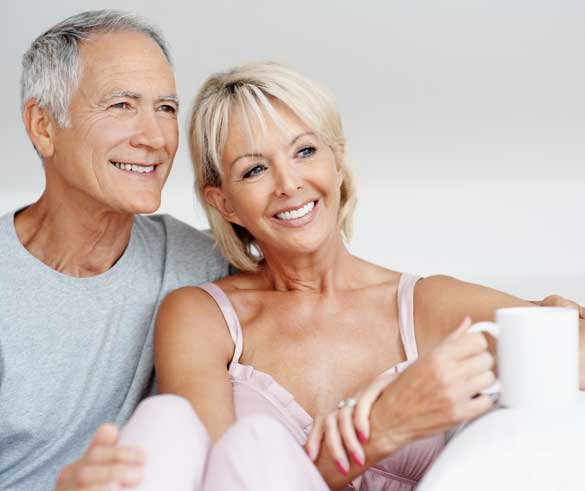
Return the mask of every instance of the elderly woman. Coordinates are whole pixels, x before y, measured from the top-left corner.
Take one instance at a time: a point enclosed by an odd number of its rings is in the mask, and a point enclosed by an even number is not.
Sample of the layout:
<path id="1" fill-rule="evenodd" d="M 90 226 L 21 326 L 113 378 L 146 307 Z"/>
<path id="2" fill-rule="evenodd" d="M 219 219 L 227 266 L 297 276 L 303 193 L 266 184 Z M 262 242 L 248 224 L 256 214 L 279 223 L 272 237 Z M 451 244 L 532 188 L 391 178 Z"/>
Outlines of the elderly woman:
<path id="1" fill-rule="evenodd" d="M 193 106 L 189 138 L 196 175 L 196 191 L 207 213 L 219 249 L 240 272 L 215 283 L 175 290 L 164 302 L 158 315 L 155 355 L 159 391 L 185 397 L 197 413 L 182 412 L 187 424 L 169 416 L 169 440 L 190 434 L 190 443 L 174 453 L 191 456 L 190 478 L 173 471 L 178 480 L 209 489 L 341 489 L 361 474 L 361 490 L 411 490 L 445 443 L 445 429 L 486 412 L 494 404 L 488 395 L 477 395 L 493 382 L 492 361 L 484 335 L 466 333 L 471 320 L 489 320 L 497 307 L 523 305 L 527 302 L 500 292 L 444 276 L 421 278 L 387 269 L 354 256 L 346 249 L 356 197 L 354 183 L 347 166 L 341 120 L 330 94 L 297 73 L 276 63 L 257 63 L 211 76 L 202 87 Z M 265 414 L 281 425 L 252 418 L 246 430 L 246 415 Z M 270 431 L 263 441 L 260 435 L 267 425 Z M 299 451 L 304 444 L 308 456 Z"/>

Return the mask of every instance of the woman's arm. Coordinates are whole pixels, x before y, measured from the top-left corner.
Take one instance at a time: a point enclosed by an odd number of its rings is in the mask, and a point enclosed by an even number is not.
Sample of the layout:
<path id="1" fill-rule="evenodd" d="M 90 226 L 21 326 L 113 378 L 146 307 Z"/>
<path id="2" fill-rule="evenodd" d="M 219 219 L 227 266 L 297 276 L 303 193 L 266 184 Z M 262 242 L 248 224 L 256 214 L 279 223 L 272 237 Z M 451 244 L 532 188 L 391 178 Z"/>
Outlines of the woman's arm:
<path id="1" fill-rule="evenodd" d="M 228 376 L 228 365 L 233 355 L 234 345 L 222 314 L 212 298 L 200 288 L 184 287 L 171 293 L 161 304 L 156 322 L 155 345 L 155 365 L 159 393 L 172 393 L 182 396 L 190 402 L 209 433 L 211 439 L 214 443 L 228 428 L 234 421 L 232 389 Z"/>
<path id="2" fill-rule="evenodd" d="M 348 435 L 354 431 L 355 418 L 360 410 L 360 401 L 354 413 L 348 412 L 350 420 L 342 421 L 345 409 L 331 413 L 325 420 L 318 418 L 315 423 L 320 422 L 326 427 L 313 429 L 306 447 L 310 456 L 315 457 L 315 447 L 323 441 L 315 463 L 331 489 L 340 489 L 352 479 L 361 474 L 368 468 L 407 444 L 419 438 L 443 431 L 455 425 L 483 414 L 493 405 L 493 400 L 487 395 L 476 395 L 495 381 L 492 370 L 493 358 L 487 351 L 487 343 L 483 334 L 467 332 L 471 323 L 467 318 L 460 326 L 436 347 L 424 355 L 393 380 L 381 394 L 373 406 L 370 416 L 370 430 L 363 448 L 365 452 L 365 462 L 362 466 L 346 458 L 342 446 L 348 442 Z M 368 392 L 380 393 L 375 387 L 379 381 L 375 380 L 365 392 L 366 400 Z M 339 466 L 339 459 L 345 460 L 345 465 Z M 342 473 L 340 467 L 345 467 Z"/>
<path id="3" fill-rule="evenodd" d="M 416 286 L 414 296 L 414 310 L 417 339 L 417 343 L 421 352 L 429 350 L 447 336 L 459 323 L 463 317 L 470 316 L 474 322 L 493 320 L 496 308 L 522 306 L 535 306 L 533 303 L 491 288 L 461 281 L 448 276 L 432 276 L 419 281 Z M 585 391 L 585 320 L 580 319 L 579 324 L 580 334 L 579 338 L 580 366 L 580 388 Z M 556 297 L 555 301 L 543 302 L 550 305 L 566 305 L 566 300 L 561 297 Z M 494 347 L 490 345 L 490 350 L 494 353 Z M 573 307 L 578 308 L 577 304 L 571 303 Z"/>

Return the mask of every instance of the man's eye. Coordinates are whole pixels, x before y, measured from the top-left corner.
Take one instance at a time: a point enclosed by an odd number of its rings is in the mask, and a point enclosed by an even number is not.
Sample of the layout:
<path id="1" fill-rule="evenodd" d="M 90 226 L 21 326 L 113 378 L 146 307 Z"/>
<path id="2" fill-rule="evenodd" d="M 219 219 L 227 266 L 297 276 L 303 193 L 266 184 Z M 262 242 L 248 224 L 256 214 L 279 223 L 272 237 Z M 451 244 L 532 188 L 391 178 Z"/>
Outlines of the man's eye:
<path id="1" fill-rule="evenodd" d="M 160 109 L 161 111 L 173 114 L 177 112 L 177 110 L 174 106 L 170 105 L 163 105 L 159 107 L 159 111 Z"/>
<path id="2" fill-rule="evenodd" d="M 316 147 L 312 146 L 302 147 L 297 153 L 297 157 L 298 156 L 302 158 L 307 158 L 313 156 L 317 151 Z"/>
<path id="3" fill-rule="evenodd" d="M 116 103 L 110 106 L 110 108 L 117 109 L 130 109 L 130 104 L 126 102 L 118 102 L 120 103 Z"/>
<path id="4" fill-rule="evenodd" d="M 263 173 L 266 168 L 263 164 L 258 164 L 245 173 L 243 176 L 244 179 L 255 177 Z"/>

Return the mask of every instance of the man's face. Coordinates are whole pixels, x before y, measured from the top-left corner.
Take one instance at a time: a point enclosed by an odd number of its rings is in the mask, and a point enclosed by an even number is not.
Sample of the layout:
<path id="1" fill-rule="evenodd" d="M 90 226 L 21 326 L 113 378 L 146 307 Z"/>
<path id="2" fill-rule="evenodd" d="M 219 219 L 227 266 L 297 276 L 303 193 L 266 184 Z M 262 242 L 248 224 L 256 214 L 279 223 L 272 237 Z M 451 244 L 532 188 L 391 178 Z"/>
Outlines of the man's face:
<path id="1" fill-rule="evenodd" d="M 98 207 L 128 213 L 147 213 L 155 211 L 160 205 L 161 191 L 170 171 L 178 145 L 177 102 L 174 76 L 171 68 L 159 46 L 145 34 L 132 32 L 97 34 L 80 45 L 81 77 L 78 88 L 73 92 L 70 104 L 70 124 L 68 128 L 56 128 L 54 140 L 54 155 L 46 161 L 47 187 L 54 178 L 60 182 L 59 188 L 87 199 Z"/>

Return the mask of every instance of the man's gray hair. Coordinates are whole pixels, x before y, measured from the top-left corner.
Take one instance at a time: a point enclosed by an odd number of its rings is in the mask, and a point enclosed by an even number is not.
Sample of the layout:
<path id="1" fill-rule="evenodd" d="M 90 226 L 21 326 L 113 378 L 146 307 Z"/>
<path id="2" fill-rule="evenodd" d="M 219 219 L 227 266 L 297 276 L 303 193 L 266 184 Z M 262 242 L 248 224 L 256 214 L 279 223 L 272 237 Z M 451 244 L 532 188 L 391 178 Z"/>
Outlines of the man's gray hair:
<path id="1" fill-rule="evenodd" d="M 40 106 L 47 108 L 60 126 L 65 127 L 69 125 L 69 106 L 72 93 L 76 89 L 80 79 L 82 67 L 79 58 L 79 42 L 88 39 L 92 34 L 130 31 L 144 33 L 156 42 L 171 65 L 172 63 L 168 46 L 158 28 L 133 13 L 116 10 L 96 10 L 81 13 L 68 18 L 57 24 L 35 39 L 23 57 L 22 63 L 21 92 L 21 109 L 31 99 L 35 99 Z"/>

